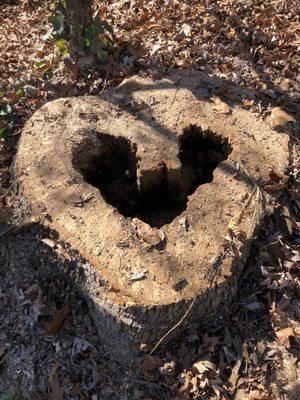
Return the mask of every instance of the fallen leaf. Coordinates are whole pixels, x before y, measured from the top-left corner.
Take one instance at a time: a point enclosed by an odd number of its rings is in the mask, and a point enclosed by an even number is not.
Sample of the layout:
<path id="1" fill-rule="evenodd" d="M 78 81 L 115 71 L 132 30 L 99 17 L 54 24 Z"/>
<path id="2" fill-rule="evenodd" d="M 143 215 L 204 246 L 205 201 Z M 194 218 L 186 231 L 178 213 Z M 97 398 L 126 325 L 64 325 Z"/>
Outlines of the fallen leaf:
<path id="1" fill-rule="evenodd" d="M 9 103 L 10 104 L 15 104 L 20 99 L 16 92 L 12 91 L 8 91 L 10 92 L 7 92 L 6 96 Z"/>
<path id="2" fill-rule="evenodd" d="M 193 368 L 200 374 L 202 374 L 209 369 L 214 371 L 215 372 L 217 371 L 217 367 L 215 364 L 208 360 L 199 360 L 199 361 L 193 364 Z"/>
<path id="3" fill-rule="evenodd" d="M 296 336 L 292 327 L 288 327 L 277 331 L 275 333 L 280 343 L 289 349 L 290 347 L 290 336 Z"/>
<path id="4" fill-rule="evenodd" d="M 36 299 L 32 307 L 32 308 L 37 318 L 41 313 L 41 311 L 44 306 L 43 302 L 42 293 L 41 289 L 38 286 L 38 294 Z M 28 291 L 30 289 L 29 287 Z M 31 293 L 30 291 L 29 293 Z"/>
<path id="5" fill-rule="evenodd" d="M 207 366 L 204 365 L 202 361 L 199 361 L 193 364 L 193 368 L 197 373 L 201 375 L 202 374 L 208 370 Z"/>
<path id="6" fill-rule="evenodd" d="M 284 125 L 289 122 L 295 122 L 296 120 L 295 118 L 287 113 L 280 107 L 276 107 L 272 109 L 270 118 L 268 120 L 271 125 L 276 126 L 280 126 Z"/>
<path id="7" fill-rule="evenodd" d="M 147 278 L 148 270 L 144 270 L 144 271 L 137 272 L 132 274 L 130 278 L 128 279 L 132 282 L 140 281 L 145 279 Z"/>
<path id="8" fill-rule="evenodd" d="M 137 350 L 145 353 L 146 352 L 150 352 L 153 347 L 153 344 L 143 343 L 140 343 L 133 345 L 133 348 Z"/>
<path id="9" fill-rule="evenodd" d="M 245 107 L 249 107 L 253 106 L 254 102 L 254 100 L 249 100 L 245 99 L 244 101 L 243 99 L 243 106 Z"/>
<path id="10" fill-rule="evenodd" d="M 182 32 L 186 35 L 184 36 L 190 37 L 192 35 L 191 30 L 192 32 L 192 27 L 189 25 L 185 23 L 182 26 Z"/>
<path id="11" fill-rule="evenodd" d="M 72 348 L 71 353 L 71 358 L 73 358 L 77 355 L 84 352 L 89 348 L 94 349 L 94 348 L 92 345 L 92 344 L 85 340 L 80 338 L 75 338 Z"/>
<path id="12" fill-rule="evenodd" d="M 229 382 L 232 384 L 233 388 L 236 388 L 237 383 L 240 377 L 239 372 L 240 368 L 242 364 L 242 355 L 239 355 L 233 368 L 232 371 L 231 375 L 229 379 Z"/>
<path id="13" fill-rule="evenodd" d="M 31 294 L 38 294 L 40 290 L 40 288 L 38 284 L 37 283 L 33 283 L 35 284 L 32 284 L 29 288 L 24 291 L 24 294 L 28 295 Z"/>
<path id="14" fill-rule="evenodd" d="M 56 310 L 53 315 L 53 318 L 51 322 L 47 324 L 46 333 L 46 334 L 51 335 L 56 333 L 61 327 L 67 314 L 68 314 L 69 310 L 67 304 L 60 309 Z"/>
<path id="15" fill-rule="evenodd" d="M 156 356 L 145 355 L 141 364 L 141 369 L 145 372 L 150 372 L 158 368 L 158 367 L 162 367 L 164 364 L 164 362 L 160 357 Z"/>
<path id="16" fill-rule="evenodd" d="M 223 102 L 218 96 L 214 95 L 213 95 L 211 99 L 213 101 L 214 105 L 212 108 L 216 111 L 220 113 L 227 114 L 231 112 L 231 108 L 229 107 L 227 103 Z"/>
<path id="17" fill-rule="evenodd" d="M 70 395 L 73 396 L 77 396 L 81 394 L 83 389 L 80 383 L 77 383 L 73 385 L 69 392 Z"/>
<path id="18" fill-rule="evenodd" d="M 42 241 L 42 242 L 48 246 L 48 247 L 53 248 L 56 246 L 56 242 L 49 238 L 45 238 L 40 240 Z"/>
<path id="19" fill-rule="evenodd" d="M 52 371 L 50 372 L 48 380 L 49 387 L 51 392 L 50 395 L 50 400 L 59 400 L 63 399 L 63 397 L 64 391 L 60 388 L 59 381 L 59 375 L 58 370 L 60 366 L 56 363 Z"/>
<path id="20" fill-rule="evenodd" d="M 1 346 L 0 349 L 0 358 L 5 354 L 8 348 L 8 346 L 4 345 L 6 346 Z"/>
<path id="21" fill-rule="evenodd" d="M 252 312 L 260 311 L 264 309 L 264 307 L 263 303 L 256 301 L 246 305 L 246 309 Z"/>

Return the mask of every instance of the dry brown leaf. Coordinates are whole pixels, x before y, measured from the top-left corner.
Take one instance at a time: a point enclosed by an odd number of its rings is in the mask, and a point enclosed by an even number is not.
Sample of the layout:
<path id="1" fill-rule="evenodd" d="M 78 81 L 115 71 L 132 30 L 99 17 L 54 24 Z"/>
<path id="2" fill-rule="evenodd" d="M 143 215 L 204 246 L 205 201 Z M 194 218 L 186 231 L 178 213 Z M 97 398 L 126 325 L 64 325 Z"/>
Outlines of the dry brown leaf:
<path id="1" fill-rule="evenodd" d="M 32 284 L 29 288 L 24 291 L 24 294 L 28 295 L 31 294 L 38 294 L 40 290 L 40 288 L 38 284 L 37 283 L 33 283 L 35 284 Z"/>
<path id="2" fill-rule="evenodd" d="M 45 238 L 41 239 L 42 242 L 48 246 L 48 247 L 53 248 L 56 246 L 56 242 L 53 240 L 49 238 Z"/>
<path id="3" fill-rule="evenodd" d="M 60 387 L 59 382 L 59 372 L 58 374 L 59 364 L 56 363 L 53 369 L 49 375 L 48 381 L 49 387 L 51 391 L 50 396 L 50 400 L 59 400 L 63 399 L 64 392 L 63 391 Z"/>
<path id="4" fill-rule="evenodd" d="M 150 352 L 153 347 L 153 344 L 145 343 L 138 343 L 134 345 L 133 344 L 133 348 L 144 353 L 149 352 Z"/>
<path id="5" fill-rule="evenodd" d="M 288 327 L 277 331 L 275 333 L 280 343 L 286 347 L 286 348 L 290 348 L 290 336 L 296 336 L 292 327 Z"/>
<path id="6" fill-rule="evenodd" d="M 245 107 L 249 107 L 253 106 L 254 102 L 254 100 L 249 100 L 245 99 L 244 101 L 243 99 L 243 106 Z"/>
<path id="7" fill-rule="evenodd" d="M 274 126 L 282 126 L 289 122 L 295 122 L 296 120 L 295 118 L 287 113 L 280 107 L 276 107 L 272 109 L 270 118 L 269 119 L 269 123 Z"/>
<path id="8" fill-rule="evenodd" d="M 9 91 L 8 93 L 7 91 L 6 97 L 9 103 L 10 104 L 14 104 L 20 100 L 20 97 L 13 91 Z"/>
<path id="9" fill-rule="evenodd" d="M 72 258 L 71 257 L 64 247 L 59 244 L 57 245 L 57 249 L 55 250 L 58 255 L 62 256 L 69 261 L 71 261 Z"/>
<path id="10" fill-rule="evenodd" d="M 2 346 L 0 346 L 0 360 L 1 358 L 6 352 L 9 346 L 10 345 L 6 344 Z"/>
<path id="11" fill-rule="evenodd" d="M 46 334 L 51 335 L 56 333 L 61 327 L 67 314 L 68 314 L 69 310 L 67 304 L 60 309 L 56 310 L 53 315 L 53 318 L 51 322 L 47 324 L 46 330 Z"/>
<path id="12" fill-rule="evenodd" d="M 185 36 L 189 37 L 193 34 L 191 33 L 192 31 L 192 27 L 189 25 L 185 23 L 182 26 L 182 31 L 185 35 Z"/>
<path id="13" fill-rule="evenodd" d="M 83 389 L 80 383 L 77 383 L 73 385 L 69 392 L 70 395 L 73 396 L 77 396 L 81 394 Z"/>
<path id="14" fill-rule="evenodd" d="M 183 379 L 183 385 L 177 390 L 176 394 L 172 400 L 185 400 L 187 395 L 191 390 L 193 388 L 193 384 L 192 379 L 194 378 L 190 371 L 186 372 L 181 374 L 181 378 Z"/>
<path id="15" fill-rule="evenodd" d="M 234 389 L 235 388 L 240 377 L 239 372 L 240 368 L 242 364 L 242 355 L 239 355 L 233 368 L 232 371 L 231 375 L 229 379 L 229 381 L 232 385 Z"/>
<path id="16" fill-rule="evenodd" d="M 13 215 L 11 208 L 7 206 L 3 206 L 1 203 L 0 214 L 0 224 L 7 224 L 11 222 L 11 218 Z"/>
<path id="17" fill-rule="evenodd" d="M 156 356 L 145 355 L 141 364 L 141 369 L 145 372 L 150 372 L 164 365 L 164 362 L 160 357 Z"/>
<path id="18" fill-rule="evenodd" d="M 38 294 L 36 299 L 32 307 L 33 310 L 37 317 L 41 314 L 41 310 L 44 306 L 43 301 L 42 291 L 41 291 L 40 287 L 36 290 L 38 290 Z"/>
<path id="19" fill-rule="evenodd" d="M 214 105 L 212 108 L 216 111 L 220 113 L 227 114 L 231 112 L 231 109 L 228 104 L 222 101 L 219 96 L 213 95 L 211 99 L 213 101 Z"/>

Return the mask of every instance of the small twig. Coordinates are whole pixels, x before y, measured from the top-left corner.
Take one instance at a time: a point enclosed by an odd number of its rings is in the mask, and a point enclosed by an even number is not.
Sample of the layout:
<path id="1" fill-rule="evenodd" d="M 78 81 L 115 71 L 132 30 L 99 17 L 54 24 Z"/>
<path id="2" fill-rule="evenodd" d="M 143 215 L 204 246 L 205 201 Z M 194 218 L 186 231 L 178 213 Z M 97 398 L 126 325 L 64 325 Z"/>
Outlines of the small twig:
<path id="1" fill-rule="evenodd" d="M 257 197 L 256 198 L 255 207 L 252 218 L 251 224 L 248 230 L 247 234 L 247 238 L 249 238 L 254 227 L 256 218 L 258 213 L 259 213 L 259 206 L 261 203 L 262 198 L 261 193 L 261 191 L 258 185 L 256 188 Z"/>
<path id="2" fill-rule="evenodd" d="M 264 250 L 270 246 L 275 244 L 279 241 L 277 240 L 276 240 L 272 242 L 268 244 L 267 244 L 264 246 L 260 248 L 260 251 Z"/>
<path id="3" fill-rule="evenodd" d="M 240 212 L 236 221 L 236 224 L 239 224 L 241 220 L 241 218 L 244 212 L 249 205 L 257 189 L 257 187 L 255 187 L 251 193 L 248 199 L 247 200 L 247 201 L 242 208 Z"/>
<path id="4" fill-rule="evenodd" d="M 10 225 L 6 227 L 0 231 L 0 237 L 4 236 L 15 229 L 17 227 L 14 225 Z"/>
<path id="5" fill-rule="evenodd" d="M 259 187 L 259 185 L 256 181 L 248 171 L 243 163 L 240 162 L 240 165 L 243 165 L 243 168 L 245 173 L 251 181 L 255 187 Z"/>
<path id="6" fill-rule="evenodd" d="M 13 183 L 11 183 L 9 187 L 5 189 L 0 188 L 2 189 L 0 190 L 4 190 L 4 194 L 3 192 L 0 196 L 0 198 L 3 198 L 9 193 L 13 186 Z"/>
<path id="7" fill-rule="evenodd" d="M 293 135 L 287 130 L 285 130 L 284 133 L 285 133 L 292 138 L 298 143 L 299 143 L 299 138 Z"/>
<path id="8" fill-rule="evenodd" d="M 185 313 L 179 321 L 168 331 L 166 333 L 156 344 L 152 349 L 149 355 L 152 355 L 153 353 L 166 338 L 181 324 L 190 312 L 192 308 L 194 305 L 196 298 L 196 296 L 195 296 L 192 301 L 190 305 Z"/>

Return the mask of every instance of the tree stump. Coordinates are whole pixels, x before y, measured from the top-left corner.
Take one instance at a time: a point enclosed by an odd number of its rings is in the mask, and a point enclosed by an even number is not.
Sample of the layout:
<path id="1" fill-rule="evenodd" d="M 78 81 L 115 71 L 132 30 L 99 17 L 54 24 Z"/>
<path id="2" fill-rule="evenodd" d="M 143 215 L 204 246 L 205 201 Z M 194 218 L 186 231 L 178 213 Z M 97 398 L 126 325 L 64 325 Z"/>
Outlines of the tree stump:
<path id="1" fill-rule="evenodd" d="M 119 87 L 97 97 L 88 96 L 55 100 L 41 107 L 27 123 L 22 133 L 15 164 L 15 177 L 19 186 L 18 197 L 27 206 L 27 210 L 46 229 L 51 229 L 63 249 L 60 256 L 67 259 L 65 265 L 75 260 L 75 267 L 62 267 L 89 303 L 91 313 L 108 348 L 120 361 L 127 362 L 134 359 L 140 343 L 154 344 L 180 320 L 193 302 L 193 307 L 186 320 L 206 320 L 229 303 L 235 294 L 239 277 L 247 258 L 258 227 L 265 215 L 273 210 L 272 192 L 267 189 L 272 174 L 285 181 L 285 169 L 289 163 L 288 136 L 274 131 L 256 115 L 240 107 L 240 97 L 250 95 L 245 90 L 235 86 L 231 87 L 233 107 L 225 113 L 210 101 L 218 83 L 200 72 L 175 71 L 161 80 L 137 77 L 127 80 Z M 182 323 L 175 332 L 182 330 Z"/>

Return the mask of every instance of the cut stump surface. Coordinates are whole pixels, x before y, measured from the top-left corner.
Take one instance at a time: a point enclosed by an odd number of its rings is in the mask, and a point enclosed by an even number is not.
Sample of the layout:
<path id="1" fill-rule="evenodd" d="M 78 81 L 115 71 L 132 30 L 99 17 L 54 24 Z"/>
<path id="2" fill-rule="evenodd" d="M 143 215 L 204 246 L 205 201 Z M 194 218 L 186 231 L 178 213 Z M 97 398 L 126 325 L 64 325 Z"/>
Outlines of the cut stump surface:
<path id="1" fill-rule="evenodd" d="M 100 333 L 120 358 L 128 356 L 134 344 L 155 342 L 183 316 L 192 300 L 196 297 L 191 317 L 196 318 L 207 318 L 231 300 L 236 290 L 239 274 L 247 258 L 257 227 L 266 213 L 272 211 L 272 194 L 263 189 L 274 174 L 284 180 L 289 157 L 288 136 L 274 131 L 256 115 L 234 104 L 230 113 L 220 113 L 210 100 L 216 88 L 216 82 L 200 72 L 175 72 L 157 81 L 150 78 L 134 77 L 123 82 L 122 86 L 96 97 L 88 96 L 55 100 L 42 107 L 26 124 L 20 142 L 15 165 L 15 172 L 19 187 L 19 195 L 25 200 L 29 210 L 41 223 L 57 232 L 60 241 L 69 249 L 74 249 L 81 257 L 80 266 L 87 279 L 78 278 L 77 283 L 88 301 Z M 233 98 L 241 96 L 237 88 L 231 87 Z"/>

